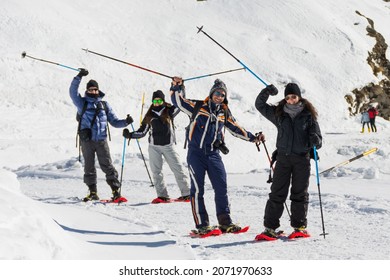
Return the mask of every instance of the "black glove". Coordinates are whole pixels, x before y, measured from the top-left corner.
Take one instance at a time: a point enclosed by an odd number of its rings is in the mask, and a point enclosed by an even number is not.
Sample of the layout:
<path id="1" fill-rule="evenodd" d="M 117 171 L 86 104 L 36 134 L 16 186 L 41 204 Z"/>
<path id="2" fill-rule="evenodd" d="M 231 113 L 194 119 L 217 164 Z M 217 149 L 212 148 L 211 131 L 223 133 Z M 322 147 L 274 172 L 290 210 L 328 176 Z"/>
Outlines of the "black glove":
<path id="1" fill-rule="evenodd" d="M 311 148 L 309 154 L 310 152 L 310 157 L 311 159 L 315 159 L 314 154 L 314 150 L 315 149 Z M 318 153 L 318 149 L 317 151 L 317 160 L 321 159 L 320 158 Z"/>
<path id="2" fill-rule="evenodd" d="M 123 130 L 123 136 L 126 138 L 131 139 L 133 134 L 134 133 L 130 132 L 127 128 Z"/>
<path id="3" fill-rule="evenodd" d="M 133 118 L 128 114 L 126 118 L 126 122 L 128 125 L 132 123 L 133 123 Z"/>
<path id="4" fill-rule="evenodd" d="M 311 134 L 313 135 L 310 135 L 310 142 L 311 146 L 316 146 L 317 148 L 320 144 L 320 140 L 319 137 L 315 134 Z"/>
<path id="5" fill-rule="evenodd" d="M 81 78 L 84 76 L 87 76 L 89 74 L 88 70 L 83 68 L 79 68 L 80 71 L 79 72 L 77 76 Z"/>
<path id="6" fill-rule="evenodd" d="M 272 84 L 270 85 L 268 85 L 264 90 L 268 92 L 270 94 L 268 95 L 274 96 L 278 94 L 278 89 Z"/>

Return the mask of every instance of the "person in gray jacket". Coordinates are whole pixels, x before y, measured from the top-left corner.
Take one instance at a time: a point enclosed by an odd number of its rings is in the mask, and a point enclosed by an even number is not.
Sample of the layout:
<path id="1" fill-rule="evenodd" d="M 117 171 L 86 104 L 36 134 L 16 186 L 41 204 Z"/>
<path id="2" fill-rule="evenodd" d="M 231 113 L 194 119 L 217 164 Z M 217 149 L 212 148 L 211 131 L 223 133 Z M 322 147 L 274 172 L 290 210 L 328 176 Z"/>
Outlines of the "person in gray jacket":
<path id="1" fill-rule="evenodd" d="M 106 181 L 112 190 L 114 201 L 120 199 L 120 190 L 121 184 L 118 179 L 118 173 L 113 166 L 107 141 L 107 127 L 108 123 L 117 128 L 125 127 L 133 122 L 132 116 L 127 115 L 126 119 L 118 119 L 108 102 L 102 100 L 105 94 L 99 90 L 99 85 L 95 80 L 91 80 L 87 83 L 85 95 L 83 98 L 78 91 L 82 77 L 88 75 L 88 71 L 81 68 L 77 76 L 73 78 L 70 87 L 70 96 L 74 104 L 77 108 L 79 119 L 79 133 L 81 149 L 84 159 L 84 182 L 88 187 L 89 193 L 82 201 L 99 200 L 97 193 L 97 177 L 95 165 L 95 154 L 96 154 L 99 164 L 106 177 Z"/>
<path id="2" fill-rule="evenodd" d="M 369 113 L 366 108 L 365 110 L 364 108 L 364 112 L 363 110 L 361 118 L 362 128 L 361 133 L 364 133 L 364 128 L 366 124 L 367 126 L 368 132 L 370 132 L 370 120 Z"/>
<path id="3" fill-rule="evenodd" d="M 184 173 L 182 165 L 180 162 L 179 156 L 174 147 L 175 139 L 173 120 L 180 110 L 165 101 L 165 94 L 160 90 L 153 92 L 152 100 L 152 104 L 145 116 L 140 127 L 137 131 L 130 133 L 128 129 L 124 129 L 123 136 L 130 139 L 132 138 L 137 139 L 145 136 L 149 131 L 149 160 L 152 173 L 157 194 L 157 198 L 153 199 L 151 203 L 166 203 L 171 201 L 164 180 L 162 170 L 164 158 L 173 172 L 180 190 L 181 196 L 175 200 L 189 202 L 190 200 L 190 192 L 187 175 Z"/>
<path id="4" fill-rule="evenodd" d="M 264 224 L 265 228 L 264 232 L 256 236 L 256 240 L 274 240 L 277 236 L 275 231 L 280 225 L 280 218 L 284 209 L 284 204 L 288 196 L 290 184 L 291 184 L 290 196 L 291 204 L 291 212 L 290 223 L 294 230 L 290 238 L 310 236 L 306 230 L 307 224 L 307 216 L 309 197 L 308 191 L 310 172 L 310 156 L 312 148 L 320 149 L 322 145 L 322 137 L 319 125 L 317 121 L 317 112 L 313 105 L 306 99 L 302 98 L 300 89 L 296 83 L 290 83 L 285 86 L 284 97 L 277 105 L 271 105 L 266 103 L 270 95 L 276 95 L 278 91 L 275 86 L 269 85 L 261 91 L 256 100 L 255 105 L 259 112 L 276 126 L 278 131 L 276 144 L 277 150 L 276 164 L 274 172 L 274 176 L 270 194 L 266 205 L 264 217 Z"/>

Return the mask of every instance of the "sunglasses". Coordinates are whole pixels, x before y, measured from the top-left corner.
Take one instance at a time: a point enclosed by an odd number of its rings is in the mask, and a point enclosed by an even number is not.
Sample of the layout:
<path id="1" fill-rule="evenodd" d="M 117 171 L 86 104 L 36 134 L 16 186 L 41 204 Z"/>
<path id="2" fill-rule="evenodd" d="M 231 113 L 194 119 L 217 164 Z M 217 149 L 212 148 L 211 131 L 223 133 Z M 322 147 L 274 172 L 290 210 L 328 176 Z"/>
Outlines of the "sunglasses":
<path id="1" fill-rule="evenodd" d="M 218 97 L 220 97 L 224 98 L 225 96 L 225 94 L 219 91 L 216 91 L 212 94 Z"/>
<path id="2" fill-rule="evenodd" d="M 296 99 L 299 97 L 296 95 L 287 95 L 285 98 L 286 101 L 290 99 Z"/>
<path id="3" fill-rule="evenodd" d="M 159 104 L 158 105 L 164 104 L 162 103 L 165 102 L 161 99 L 155 99 L 151 102 L 155 105 Z"/>
<path id="4" fill-rule="evenodd" d="M 88 91 L 98 91 L 100 89 L 96 88 L 88 88 Z"/>

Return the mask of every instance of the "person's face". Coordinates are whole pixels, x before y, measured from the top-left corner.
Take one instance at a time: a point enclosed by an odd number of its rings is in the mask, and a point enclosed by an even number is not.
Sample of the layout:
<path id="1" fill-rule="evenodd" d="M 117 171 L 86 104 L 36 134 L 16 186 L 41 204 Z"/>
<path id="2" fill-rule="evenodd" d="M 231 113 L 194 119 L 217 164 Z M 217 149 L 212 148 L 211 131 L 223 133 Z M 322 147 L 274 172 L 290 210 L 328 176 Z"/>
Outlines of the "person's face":
<path id="1" fill-rule="evenodd" d="M 286 96 L 285 99 L 288 104 L 297 104 L 299 100 L 299 97 L 298 96 L 293 94 L 290 94 Z"/>
<path id="2" fill-rule="evenodd" d="M 153 102 L 153 106 L 158 106 L 162 105 L 164 101 L 160 98 L 155 98 L 154 100 L 153 98 L 152 104 Z"/>
<path id="3" fill-rule="evenodd" d="M 87 89 L 87 92 L 90 94 L 96 95 L 100 93 L 99 92 L 98 88 L 94 87 L 91 87 Z"/>
<path id="4" fill-rule="evenodd" d="M 217 104 L 221 104 L 224 101 L 226 94 L 223 90 L 220 89 L 215 91 L 214 92 L 212 95 L 212 101 Z"/>

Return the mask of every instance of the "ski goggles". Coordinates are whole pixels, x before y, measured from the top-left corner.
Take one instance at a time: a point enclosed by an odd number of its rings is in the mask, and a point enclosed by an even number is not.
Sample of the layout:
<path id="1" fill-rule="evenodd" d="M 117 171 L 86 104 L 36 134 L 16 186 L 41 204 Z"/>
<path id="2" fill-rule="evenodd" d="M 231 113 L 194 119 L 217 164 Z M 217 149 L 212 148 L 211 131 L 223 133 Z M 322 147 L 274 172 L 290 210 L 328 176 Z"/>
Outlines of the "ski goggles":
<path id="1" fill-rule="evenodd" d="M 225 94 L 224 93 L 219 91 L 216 91 L 212 94 L 218 97 L 220 97 L 225 98 Z"/>
<path id="2" fill-rule="evenodd" d="M 164 103 L 165 102 L 161 99 L 155 99 L 151 102 L 155 105 L 160 105 Z"/>

